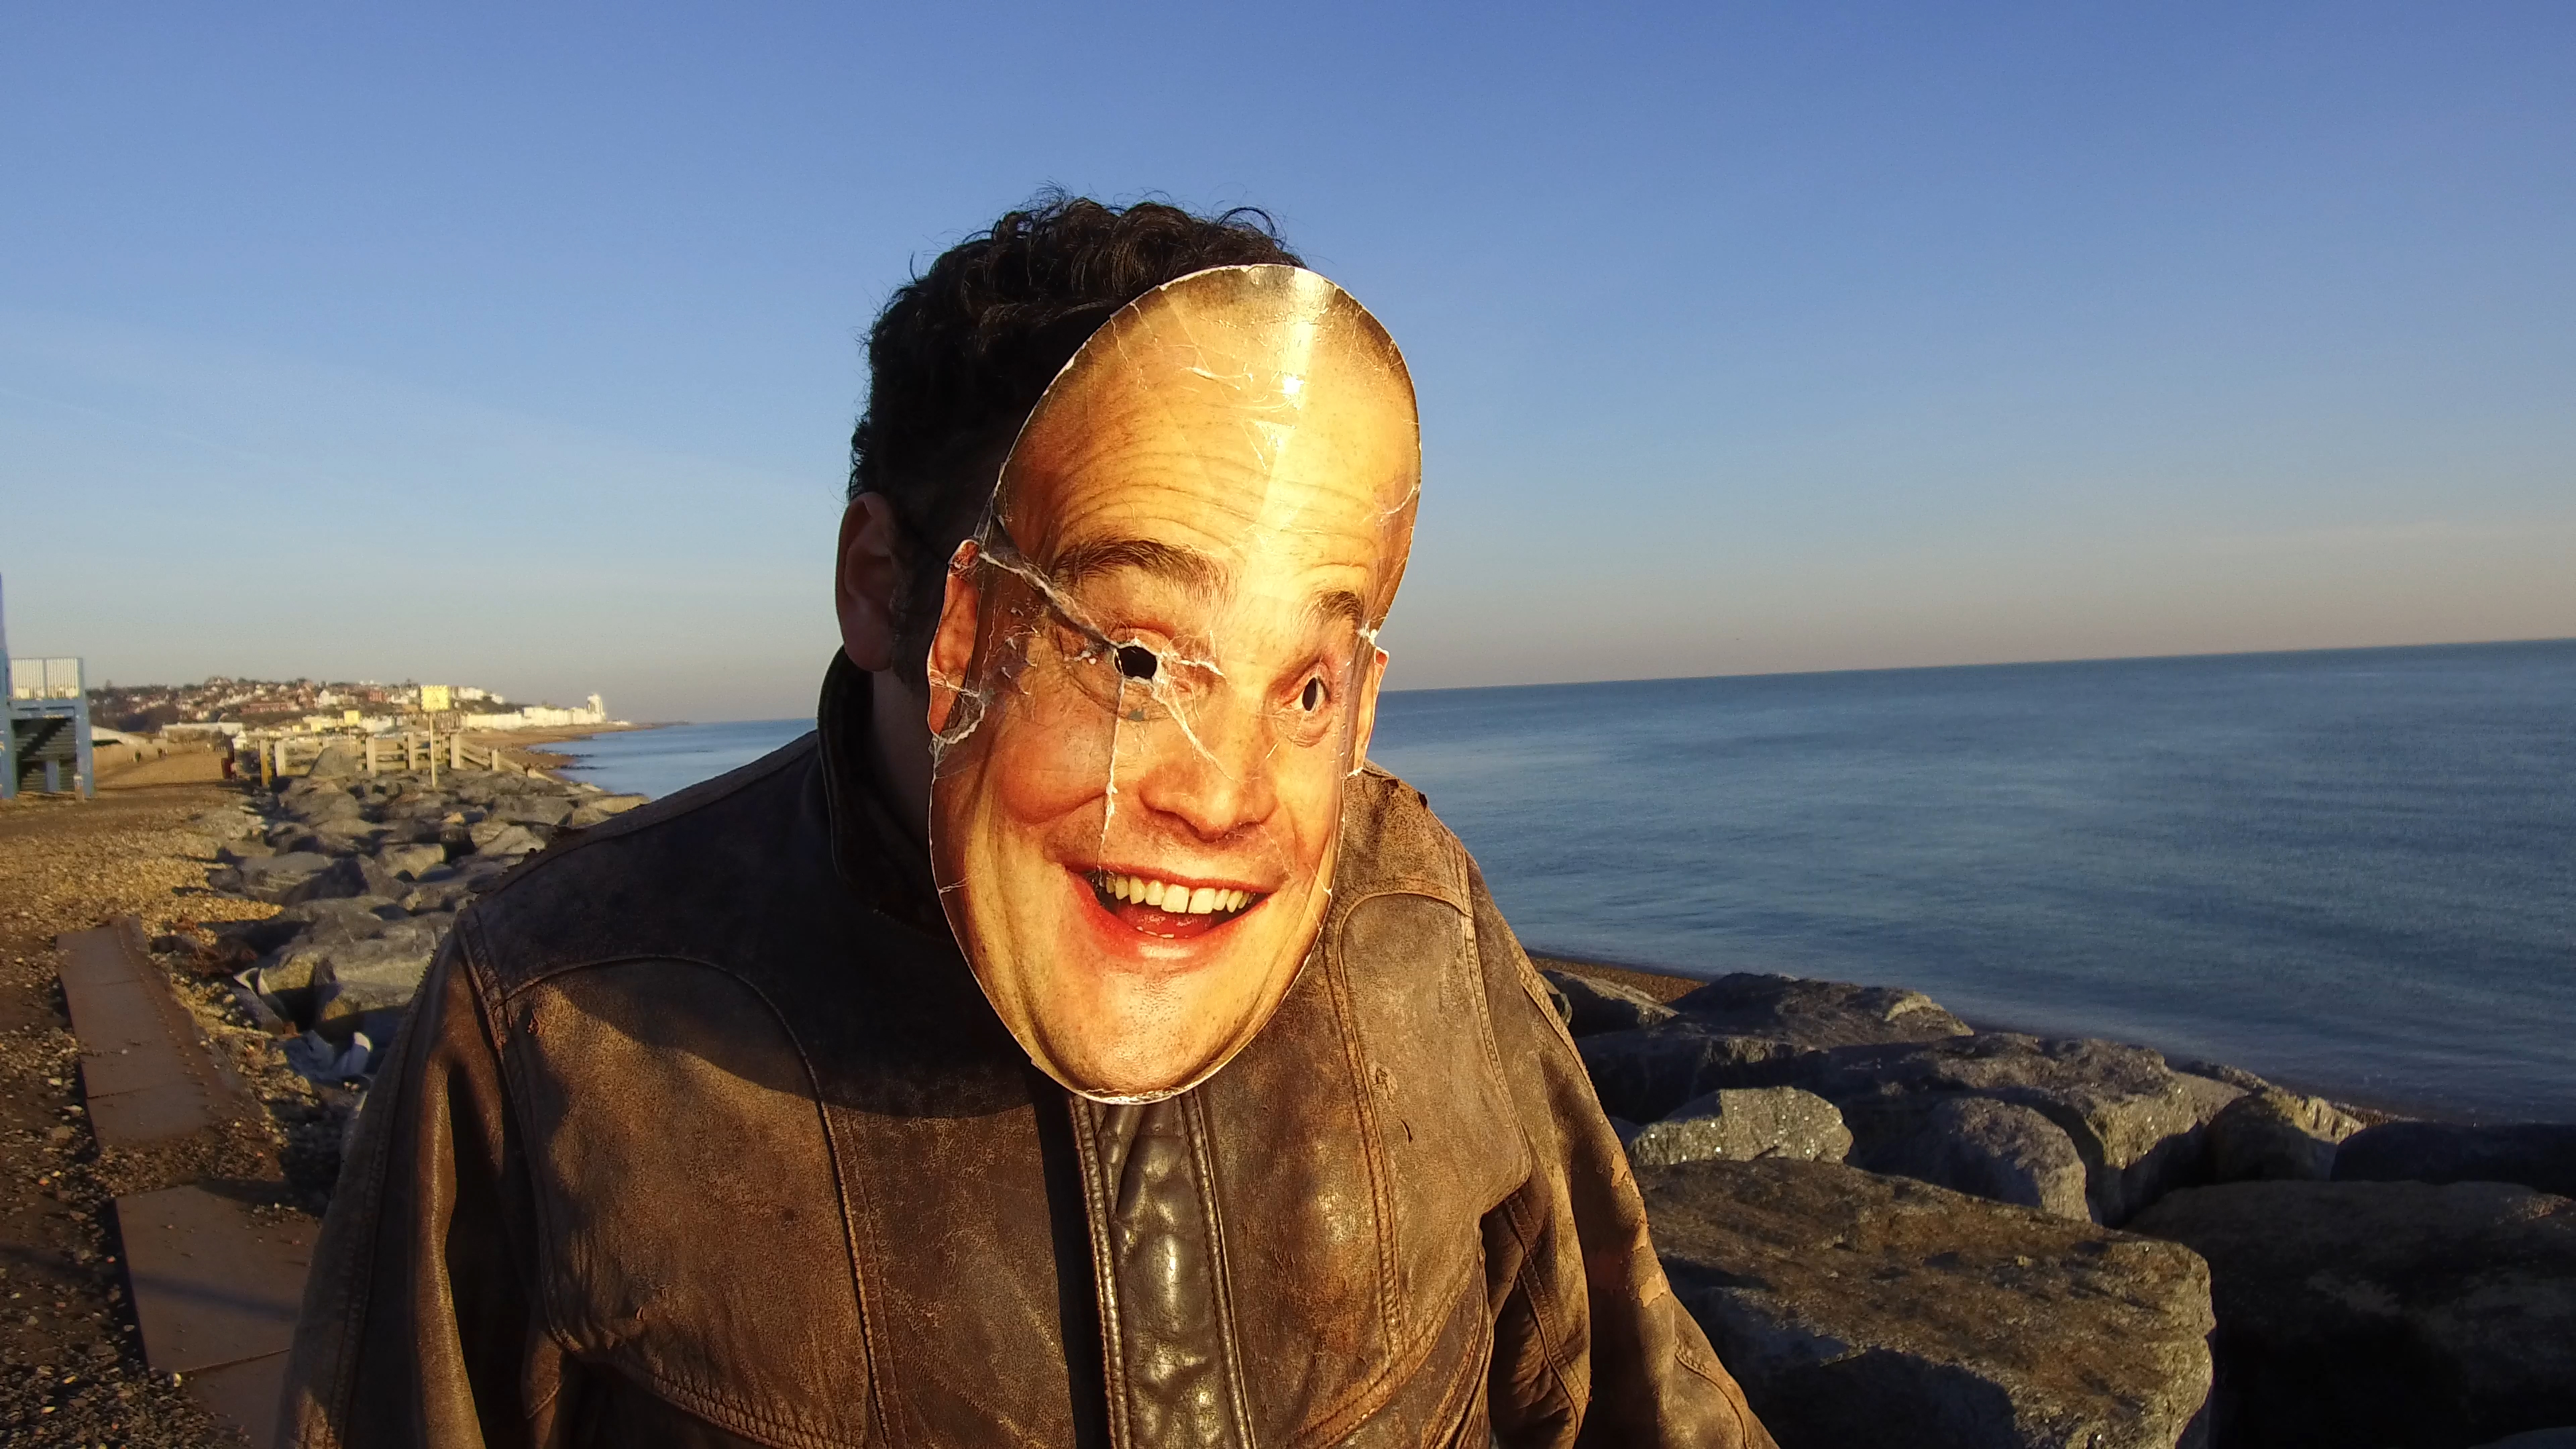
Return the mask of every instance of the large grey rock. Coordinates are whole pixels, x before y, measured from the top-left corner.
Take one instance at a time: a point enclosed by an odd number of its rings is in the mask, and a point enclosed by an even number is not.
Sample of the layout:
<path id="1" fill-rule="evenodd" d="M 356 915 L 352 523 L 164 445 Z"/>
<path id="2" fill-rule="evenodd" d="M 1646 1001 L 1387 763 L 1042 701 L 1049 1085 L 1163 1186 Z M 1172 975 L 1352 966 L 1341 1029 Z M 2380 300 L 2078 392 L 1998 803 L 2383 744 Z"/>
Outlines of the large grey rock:
<path id="1" fill-rule="evenodd" d="M 2032 1107 L 1975 1096 L 1896 1094 L 1847 1102 L 1845 1117 L 1858 1141 L 1847 1161 L 1873 1172 L 1903 1176 L 1998 1202 L 2023 1206 L 2072 1220 L 2091 1221 L 2087 1167 L 2068 1133 Z"/>
<path id="2" fill-rule="evenodd" d="M 280 798 L 281 809 L 289 818 L 308 824 L 316 824 L 337 818 L 362 816 L 363 808 L 353 795 L 336 784 L 318 780 L 300 781 Z"/>
<path id="3" fill-rule="evenodd" d="M 1737 973 L 1721 977 L 1675 1000 L 1671 1006 L 1715 1034 L 1771 1038 L 1804 1050 L 1928 1040 L 1969 1034 L 1969 1027 L 1920 992 L 1767 974 Z"/>
<path id="4" fill-rule="evenodd" d="M 290 903 L 332 898 L 376 897 L 389 899 L 394 892 L 386 888 L 396 884 L 368 857 L 349 855 L 334 858 L 329 868 L 307 879 L 280 899 Z"/>
<path id="5" fill-rule="evenodd" d="M 2210 1122 L 2203 1137 L 2208 1177 L 2218 1183 L 2260 1180 L 2326 1180 L 2332 1177 L 2338 1144 L 2360 1130 L 2360 1123 L 2321 1098 L 2301 1096 L 2273 1088 L 2241 1095 Z"/>
<path id="6" fill-rule="evenodd" d="M 333 739 L 325 742 L 311 767 L 308 778 L 319 780 L 349 780 L 363 777 L 366 773 L 364 759 L 358 744 L 346 739 Z"/>
<path id="7" fill-rule="evenodd" d="M 2195 1058 L 2168 1057 L 2168 1066 L 2178 1073 L 2214 1080 L 2243 1092 L 2265 1090 L 2273 1086 L 2265 1078 L 2230 1064 Z"/>
<path id="8" fill-rule="evenodd" d="M 191 820 L 186 829 L 217 841 L 237 841 L 260 835 L 265 823 L 256 815 L 235 808 L 220 808 L 202 813 Z"/>
<path id="9" fill-rule="evenodd" d="M 454 809 L 452 793 L 443 791 L 433 792 L 417 788 L 407 788 L 386 802 L 380 813 L 387 820 L 410 820 L 436 822 Z"/>
<path id="10" fill-rule="evenodd" d="M 298 848 L 336 855 L 360 854 L 372 851 L 378 843 L 378 831 L 352 816 L 314 829 L 298 844 Z"/>
<path id="11" fill-rule="evenodd" d="M 1566 998 L 1571 1013 L 1567 1023 L 1571 1033 L 1578 1037 L 1658 1025 L 1675 1017 L 1674 1010 L 1639 991 L 1572 972 L 1542 968 L 1541 975 Z"/>
<path id="12" fill-rule="evenodd" d="M 380 848 L 376 856 L 377 863 L 391 875 L 409 880 L 417 880 L 422 873 L 447 863 L 444 846 L 434 843 L 422 844 L 397 844 Z"/>
<path id="13" fill-rule="evenodd" d="M 392 845 L 423 843 L 435 843 L 440 837 L 440 824 L 434 819 L 426 820 L 410 817 L 395 817 L 372 831 L 377 848 Z"/>
<path id="14" fill-rule="evenodd" d="M 2196 1119 L 2205 1127 L 2230 1105 L 2253 1090 L 2229 1081 L 2200 1074 L 2174 1069 L 2175 1078 L 2192 1102 Z"/>
<path id="15" fill-rule="evenodd" d="M 514 824 L 550 827 L 562 825 L 574 812 L 574 803 L 567 797 L 544 795 L 526 795 L 513 798 L 499 805 L 494 811 L 494 818 Z"/>
<path id="16" fill-rule="evenodd" d="M 1635 1128 L 1623 1137 L 1630 1162 L 1638 1167 L 1665 1166 L 1687 1161 L 1718 1160 L 1748 1161 L 1768 1157 L 1839 1162 L 1852 1146 L 1852 1136 L 1834 1105 L 1797 1088 L 1722 1089 L 1685 1104 L 1667 1117 Z"/>
<path id="17" fill-rule="evenodd" d="M 449 917 L 425 917 L 389 925 L 380 937 L 330 947 L 313 978 L 316 1000 L 314 1028 L 332 1038 L 344 1038 L 368 1012 L 405 1006 L 412 1000 L 443 938 Z"/>
<path id="18" fill-rule="evenodd" d="M 618 815 L 650 803 L 650 796 L 638 794 L 623 794 L 604 793 L 586 796 L 583 802 L 585 808 L 597 810 L 607 815 Z"/>
<path id="19" fill-rule="evenodd" d="M 2114 1226 L 2173 1187 L 2192 1180 L 2200 1167 L 2199 1105 L 2154 1050 L 2088 1038 L 2044 1040 L 2014 1033 L 1985 1033 L 1918 1043 L 1843 1049 L 1801 1059 L 1794 1082 L 1840 1103 L 1863 1097 L 1916 1093 L 1980 1096 L 2033 1108 L 2066 1132 L 2087 1166 L 2089 1199 L 2095 1220 Z"/>
<path id="20" fill-rule="evenodd" d="M 263 920 L 216 923 L 212 928 L 219 936 L 242 942 L 255 952 L 268 954 L 311 934 L 345 929 L 372 935 L 384 922 L 374 912 L 389 903 L 362 899 L 314 900 L 289 907 Z"/>
<path id="21" fill-rule="evenodd" d="M 215 853 L 215 858 L 226 864 L 237 865 L 246 859 L 270 857 L 278 853 L 275 847 L 256 837 L 227 840 L 218 847 Z"/>
<path id="22" fill-rule="evenodd" d="M 2210 1385 L 2208 1275 L 2199 1258 L 2173 1246 L 1836 1164 L 1771 1160 L 1686 1163 L 1638 1172 L 1656 1246 L 1674 1288 L 1783 1449 L 2000 1449 L 2151 1449 L 2206 1442 L 2197 1420 Z"/>
<path id="23" fill-rule="evenodd" d="M 1659 1025 L 1578 1038 L 1576 1044 L 1605 1113 L 1639 1122 L 1655 1121 L 1688 1101 L 1722 1088 L 1784 1085 L 1778 1078 L 1798 1052 L 1787 1043 L 1766 1038 L 1715 1035 L 1687 1019 L 1677 1018 Z"/>
<path id="24" fill-rule="evenodd" d="M 307 887 L 333 867 L 334 857 L 314 852 L 289 852 L 268 856 L 243 859 L 232 868 L 239 872 L 243 892 L 254 899 L 288 905 L 308 898 L 314 893 Z"/>
<path id="25" fill-rule="evenodd" d="M 2450 1182 L 2487 1181 L 2515 1183 L 2565 1197 L 2576 1197 L 2576 1124 L 2533 1123 L 2479 1126 L 2400 1120 L 2368 1128 L 2346 1138 L 2336 1156 L 2333 1176 L 2338 1180 Z"/>
<path id="26" fill-rule="evenodd" d="M 478 884 L 457 873 L 435 881 L 424 881 L 400 899 L 400 904 L 408 911 L 419 913 L 454 910 L 471 897 Z"/>
<path id="27" fill-rule="evenodd" d="M 541 848 L 544 842 L 524 826 L 488 821 L 473 828 L 475 852 L 479 857 L 492 858 L 524 854 Z"/>
<path id="28" fill-rule="evenodd" d="M 2518 1431 L 2576 1422 L 2576 1202 L 2515 1185 L 2276 1181 L 2229 1184 L 2179 1191 L 2137 1218 L 2135 1229 L 2188 1245 L 2210 1261 L 2217 1309 L 2218 1421 L 2222 1443 L 2255 1445 L 2464 1445 Z"/>

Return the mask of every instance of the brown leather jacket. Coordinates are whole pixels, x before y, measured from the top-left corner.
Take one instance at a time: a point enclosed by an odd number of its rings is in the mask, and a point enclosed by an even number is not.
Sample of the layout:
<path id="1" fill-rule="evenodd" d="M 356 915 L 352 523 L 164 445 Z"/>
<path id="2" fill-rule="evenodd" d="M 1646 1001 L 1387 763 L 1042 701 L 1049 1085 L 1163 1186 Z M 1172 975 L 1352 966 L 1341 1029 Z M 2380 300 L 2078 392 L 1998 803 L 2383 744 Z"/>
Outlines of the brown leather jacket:
<path id="1" fill-rule="evenodd" d="M 1154 1106 L 1103 1107 L 1070 1096 L 1032 1068 L 981 996 L 937 911 L 922 853 L 887 815 L 864 762 L 865 677 L 839 664 L 826 687 L 823 730 L 741 770 L 590 830 L 548 851 L 465 912 L 371 1095 L 318 1248 L 288 1379 L 283 1432 L 292 1445 L 1255 1446 L 1772 1445 L 1658 1267 L 1634 1184 L 1568 1038 L 1464 851 L 1410 788 L 1374 768 L 1351 781 L 1334 903 L 1290 997 L 1253 1043 L 1201 1088 Z"/>

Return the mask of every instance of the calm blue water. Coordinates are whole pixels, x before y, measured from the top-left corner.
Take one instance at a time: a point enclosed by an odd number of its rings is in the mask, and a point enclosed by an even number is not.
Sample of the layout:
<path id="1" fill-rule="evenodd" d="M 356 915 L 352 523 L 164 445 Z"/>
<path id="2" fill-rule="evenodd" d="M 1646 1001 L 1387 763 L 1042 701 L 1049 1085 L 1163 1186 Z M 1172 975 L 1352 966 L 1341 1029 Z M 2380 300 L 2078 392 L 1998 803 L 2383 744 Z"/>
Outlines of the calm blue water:
<path id="1" fill-rule="evenodd" d="M 2576 641 L 2544 643 L 1396 693 L 1383 700 L 1374 757 L 1418 786 L 1476 854 L 1503 909 L 1533 949 L 1710 974 L 1761 969 L 1915 987 L 1979 1023 L 2130 1040 L 2236 1063 L 2317 1090 L 2477 1117 L 2576 1119 Z M 659 794 L 752 758 L 810 726 L 789 721 L 655 730 L 574 745 L 601 784 Z"/>
<path id="2" fill-rule="evenodd" d="M 546 747 L 553 752 L 574 756 L 577 763 L 562 772 L 616 792 L 646 794 L 657 798 L 744 765 L 814 729 L 811 718 L 681 725 L 609 734 Z"/>
<path id="3" fill-rule="evenodd" d="M 2137 1041 L 2355 1095 L 2471 1114 L 2576 1120 L 2576 641 L 2549 643 L 1696 680 L 1400 694 L 1382 703 L 1376 758 L 1419 786 L 1477 854 L 1501 906 L 1530 945 L 1709 974 L 1748 968 L 1916 987 L 1974 1021 Z"/>

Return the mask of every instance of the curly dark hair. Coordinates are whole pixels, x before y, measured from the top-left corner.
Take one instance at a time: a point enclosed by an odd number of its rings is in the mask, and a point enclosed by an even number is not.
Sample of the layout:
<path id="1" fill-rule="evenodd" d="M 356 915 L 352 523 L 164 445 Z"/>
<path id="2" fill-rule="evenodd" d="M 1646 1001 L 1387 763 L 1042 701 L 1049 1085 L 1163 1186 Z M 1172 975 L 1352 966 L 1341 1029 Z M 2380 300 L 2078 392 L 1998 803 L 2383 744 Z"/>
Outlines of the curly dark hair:
<path id="1" fill-rule="evenodd" d="M 940 604 L 944 564 L 983 516 L 1001 455 L 1057 372 L 1112 314 L 1155 286 L 1216 265 L 1303 264 L 1279 237 L 1269 214 L 1247 206 L 1204 217 L 1163 202 L 1145 201 L 1121 208 L 1051 190 L 945 252 L 890 299 L 870 330 L 867 349 L 871 380 L 868 403 L 852 434 L 849 498 L 874 492 L 887 498 L 901 532 L 901 585 L 895 604 L 897 674 L 918 689 Z"/>

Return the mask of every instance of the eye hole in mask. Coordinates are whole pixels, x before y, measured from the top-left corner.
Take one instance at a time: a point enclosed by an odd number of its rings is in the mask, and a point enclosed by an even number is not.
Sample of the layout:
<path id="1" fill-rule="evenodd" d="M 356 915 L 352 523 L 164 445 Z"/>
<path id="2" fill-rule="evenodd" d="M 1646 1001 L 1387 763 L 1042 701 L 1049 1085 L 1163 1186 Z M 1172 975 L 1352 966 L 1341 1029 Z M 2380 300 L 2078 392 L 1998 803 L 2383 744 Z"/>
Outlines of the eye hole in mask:
<path id="1" fill-rule="evenodd" d="M 1154 678 L 1158 671 L 1159 659 L 1153 651 L 1141 645 L 1130 644 L 1117 647 L 1116 656 L 1120 672 L 1126 677 L 1142 681 Z"/>

